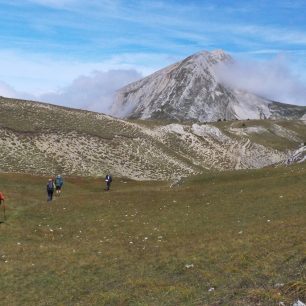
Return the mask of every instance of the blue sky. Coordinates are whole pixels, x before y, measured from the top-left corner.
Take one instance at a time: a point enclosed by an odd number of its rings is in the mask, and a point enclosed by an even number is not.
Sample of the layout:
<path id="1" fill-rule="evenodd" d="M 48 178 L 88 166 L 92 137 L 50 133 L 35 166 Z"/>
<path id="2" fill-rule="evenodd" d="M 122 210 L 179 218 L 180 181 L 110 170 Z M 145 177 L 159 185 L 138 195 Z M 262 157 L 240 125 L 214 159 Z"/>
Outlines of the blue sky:
<path id="1" fill-rule="evenodd" d="M 299 83 L 301 87 L 306 86 L 306 23 L 305 19 L 306 1 L 273 0 L 269 1 L 204 1 L 185 1 L 175 0 L 161 1 L 129 0 L 0 0 L 0 95 L 40 99 L 66 105 L 104 111 L 104 107 L 98 105 L 108 104 L 115 89 L 201 50 L 223 49 L 235 58 L 249 61 L 258 62 L 283 66 L 282 71 L 288 71 L 288 75 Z M 85 96 L 84 92 L 89 88 L 96 93 Z M 275 59 L 282 57 L 281 64 Z M 78 98 L 77 92 L 81 95 L 83 99 Z M 74 95 L 68 95 L 73 91 Z M 302 101 L 298 104 L 306 104 Z"/>

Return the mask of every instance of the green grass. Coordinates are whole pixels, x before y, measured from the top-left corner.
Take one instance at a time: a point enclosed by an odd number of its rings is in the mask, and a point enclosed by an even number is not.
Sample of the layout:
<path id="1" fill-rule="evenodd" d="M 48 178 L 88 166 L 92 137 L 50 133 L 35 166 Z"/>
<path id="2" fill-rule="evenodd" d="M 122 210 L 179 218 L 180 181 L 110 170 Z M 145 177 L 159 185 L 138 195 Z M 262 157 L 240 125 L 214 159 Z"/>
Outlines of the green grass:
<path id="1" fill-rule="evenodd" d="M 106 140 L 111 140 L 114 138 L 114 134 L 129 138 L 133 138 L 139 136 L 137 132 L 130 128 L 127 128 L 125 124 L 119 121 L 112 120 L 107 117 L 97 117 L 98 113 L 48 104 L 30 101 L 13 99 L 0 97 L 0 103 L 1 127 L 23 134 L 25 136 L 38 134 L 42 132 L 73 132 L 101 137 Z"/>
<path id="2" fill-rule="evenodd" d="M 291 150 L 295 150 L 302 142 L 306 141 L 306 134 L 305 123 L 301 121 L 297 120 L 274 120 L 267 119 L 263 120 L 240 120 L 236 121 L 218 122 L 213 124 L 223 131 L 227 136 L 232 137 L 240 138 L 241 137 L 229 132 L 230 127 L 238 129 L 244 130 L 250 127 L 261 127 L 266 129 L 266 132 L 262 133 L 249 133 L 247 137 L 253 142 L 262 145 L 266 147 L 271 148 L 282 151 Z M 285 137 L 282 137 L 276 133 L 273 129 L 273 125 L 278 125 L 296 134 L 297 137 L 301 140 L 300 142 L 291 140 Z"/>
<path id="3" fill-rule="evenodd" d="M 115 178 L 111 192 L 104 192 L 103 179 L 66 177 L 62 196 L 47 204 L 45 191 L 46 177 L 11 174 L 0 174 L 0 188 L 7 197 L 7 221 L 0 224 L 0 271 L 1 305 L 277 305 L 281 301 L 288 305 L 298 298 L 306 301 L 306 279 L 305 275 L 306 249 L 305 241 L 306 225 L 305 221 L 306 169 L 303 165 L 293 167 L 207 174 L 186 180 L 179 186 L 172 188 L 166 182 L 138 182 Z"/>

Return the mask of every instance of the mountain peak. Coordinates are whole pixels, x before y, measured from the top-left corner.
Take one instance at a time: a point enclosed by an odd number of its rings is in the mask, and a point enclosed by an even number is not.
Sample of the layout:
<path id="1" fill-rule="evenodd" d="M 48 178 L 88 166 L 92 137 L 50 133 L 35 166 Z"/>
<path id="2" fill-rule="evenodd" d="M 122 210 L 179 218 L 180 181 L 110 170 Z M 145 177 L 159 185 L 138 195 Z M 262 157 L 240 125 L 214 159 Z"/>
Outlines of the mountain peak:
<path id="1" fill-rule="evenodd" d="M 276 114 L 281 112 L 277 106 L 268 100 L 246 92 L 237 91 L 237 88 L 228 88 L 218 81 L 214 66 L 222 62 L 224 63 L 233 61 L 230 55 L 219 49 L 211 51 L 202 51 L 194 54 L 179 62 L 169 66 L 143 79 L 128 85 L 118 91 L 112 107 L 112 115 L 126 118 L 155 119 L 169 119 L 181 121 L 188 120 L 196 120 L 202 122 L 222 120 L 245 119 L 260 119 L 273 117 Z M 303 115 L 305 111 L 301 109 Z"/>
<path id="2" fill-rule="evenodd" d="M 215 49 L 217 50 L 207 51 L 206 50 L 198 52 L 191 56 L 191 57 L 196 58 L 203 58 L 211 62 L 215 63 L 220 62 L 227 61 L 232 59 L 231 56 L 226 53 L 225 52 L 224 50 L 220 49 Z"/>

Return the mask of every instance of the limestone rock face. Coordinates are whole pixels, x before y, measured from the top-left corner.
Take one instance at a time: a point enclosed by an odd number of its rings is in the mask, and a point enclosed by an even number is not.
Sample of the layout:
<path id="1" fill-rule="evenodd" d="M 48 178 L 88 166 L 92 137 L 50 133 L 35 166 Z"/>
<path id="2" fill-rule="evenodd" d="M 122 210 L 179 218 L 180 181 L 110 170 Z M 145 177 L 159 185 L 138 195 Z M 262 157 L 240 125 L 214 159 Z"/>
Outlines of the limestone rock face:
<path id="1" fill-rule="evenodd" d="M 233 88 L 226 87 L 218 81 L 218 77 L 215 69 L 216 65 L 230 63 L 234 60 L 222 50 L 216 50 L 211 52 L 199 52 L 179 62 L 169 66 L 145 78 L 130 84 L 119 90 L 117 92 L 112 108 L 112 115 L 123 118 L 154 119 L 168 119 L 181 121 L 194 120 L 201 122 L 212 122 L 217 120 L 278 118 L 288 117 L 298 119 L 306 112 L 306 107 L 293 106 L 274 102 L 256 95 Z"/>

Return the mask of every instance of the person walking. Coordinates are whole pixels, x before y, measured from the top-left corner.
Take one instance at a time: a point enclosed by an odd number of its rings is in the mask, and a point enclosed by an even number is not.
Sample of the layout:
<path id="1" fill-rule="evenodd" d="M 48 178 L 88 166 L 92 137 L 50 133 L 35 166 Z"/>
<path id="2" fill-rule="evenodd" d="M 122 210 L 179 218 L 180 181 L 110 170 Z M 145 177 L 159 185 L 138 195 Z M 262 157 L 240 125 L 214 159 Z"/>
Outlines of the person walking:
<path id="1" fill-rule="evenodd" d="M 52 201 L 54 191 L 55 187 L 53 180 L 51 178 L 48 180 L 47 187 L 47 193 L 48 197 L 47 201 L 49 202 Z"/>
<path id="2" fill-rule="evenodd" d="M 57 175 L 57 177 L 55 179 L 55 183 L 56 195 L 59 196 L 60 196 L 63 184 L 63 179 L 61 175 Z"/>
<path id="3" fill-rule="evenodd" d="M 106 186 L 106 191 L 109 191 L 110 190 L 110 186 L 112 182 L 112 176 L 108 173 L 105 178 Z"/>

